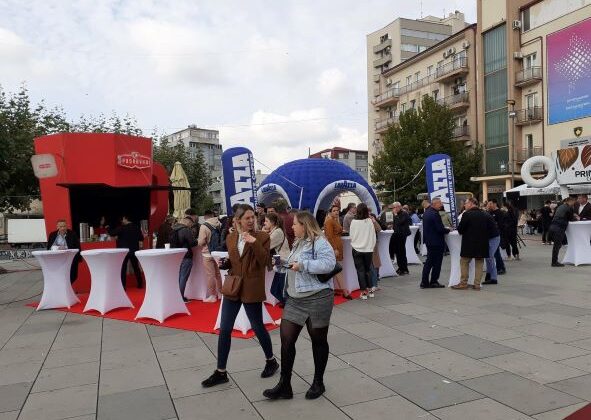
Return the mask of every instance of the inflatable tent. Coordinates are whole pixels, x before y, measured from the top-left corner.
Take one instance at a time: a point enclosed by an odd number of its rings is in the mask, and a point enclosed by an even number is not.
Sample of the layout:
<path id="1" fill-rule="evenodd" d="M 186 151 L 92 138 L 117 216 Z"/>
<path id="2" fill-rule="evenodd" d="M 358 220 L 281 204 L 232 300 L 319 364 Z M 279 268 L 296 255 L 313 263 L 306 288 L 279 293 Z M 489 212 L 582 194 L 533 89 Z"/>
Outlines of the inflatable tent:
<path id="1" fill-rule="evenodd" d="M 346 165 L 336 160 L 313 158 L 293 161 L 283 165 L 271 173 L 259 187 L 257 193 L 257 201 L 269 205 L 276 199 L 280 197 L 286 199 L 290 207 L 302 209 L 307 209 L 316 214 L 319 209 L 327 210 L 335 197 L 345 192 L 352 192 L 357 195 L 362 202 L 366 203 L 371 211 L 375 214 L 379 214 L 379 202 L 374 192 L 365 179 L 355 171 Z"/>

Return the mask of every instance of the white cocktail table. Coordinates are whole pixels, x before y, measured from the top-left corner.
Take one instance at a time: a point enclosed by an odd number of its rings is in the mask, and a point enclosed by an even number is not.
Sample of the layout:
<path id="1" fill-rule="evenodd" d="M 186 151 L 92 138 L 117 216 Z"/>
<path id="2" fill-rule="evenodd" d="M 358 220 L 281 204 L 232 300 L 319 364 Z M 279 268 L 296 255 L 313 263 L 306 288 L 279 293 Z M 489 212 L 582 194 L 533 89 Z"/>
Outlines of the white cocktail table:
<path id="1" fill-rule="evenodd" d="M 89 297 L 85 306 L 84 312 L 95 310 L 99 312 L 103 315 L 113 309 L 125 307 L 134 307 L 129 298 L 126 294 L 121 281 L 121 270 L 123 261 L 129 251 L 127 248 L 119 248 L 111 249 L 107 248 L 82 251 L 81 254 L 88 266 L 91 276 L 91 287 Z"/>
<path id="2" fill-rule="evenodd" d="M 207 281 L 202 252 L 202 247 L 196 246 L 192 248 L 193 255 L 191 272 L 186 285 L 185 292 L 185 297 L 188 299 L 199 300 L 203 301 L 207 296 Z"/>
<path id="3" fill-rule="evenodd" d="M 422 264 L 422 262 L 417 255 L 415 249 L 414 244 L 414 240 L 416 235 L 419 230 L 419 226 L 413 225 L 410 228 L 411 233 L 406 239 L 405 245 L 406 249 L 407 263 L 410 264 Z"/>
<path id="4" fill-rule="evenodd" d="M 49 309 L 66 307 L 69 308 L 80 301 L 74 292 L 70 282 L 70 272 L 73 260 L 79 250 L 77 249 L 68 249 L 64 250 L 33 251 L 32 255 L 38 260 L 42 270 L 43 278 L 43 293 L 40 301 L 37 307 L 37 310 Z"/>
<path id="5" fill-rule="evenodd" d="M 389 245 L 393 230 L 383 230 L 378 233 L 378 251 L 380 259 L 381 265 L 379 269 L 380 277 L 386 277 L 397 276 L 397 273 L 395 271 L 389 251 Z"/>
<path id="6" fill-rule="evenodd" d="M 590 242 L 591 238 L 591 220 L 586 220 L 584 221 L 570 222 L 566 230 L 566 234 L 568 242 L 568 246 L 564 257 L 561 263 L 568 264 L 573 264 L 576 266 L 584 264 L 591 264 L 591 246 Z"/>
<path id="7" fill-rule="evenodd" d="M 169 249 L 152 249 L 136 251 L 135 253 L 143 269 L 146 282 L 146 288 L 144 300 L 135 319 L 148 318 L 156 320 L 162 323 L 167 318 L 177 313 L 190 314 L 184 302 L 180 292 L 179 281 L 179 273 L 181 261 L 188 250 L 182 248 L 173 248 Z"/>
<path id="8" fill-rule="evenodd" d="M 352 253 L 351 238 L 348 236 L 342 236 L 343 248 L 343 259 L 341 263 L 343 268 L 342 275 L 342 282 L 341 286 L 345 288 L 347 293 L 350 293 L 356 290 L 360 289 L 357 273 L 354 263 Z"/>
<path id="9" fill-rule="evenodd" d="M 461 269 L 460 270 L 461 236 L 457 231 L 453 231 L 444 236 L 449 250 L 451 268 L 450 266 L 450 275 L 448 285 L 450 287 L 460 283 Z M 468 283 L 474 285 L 475 269 L 475 264 L 473 259 L 470 263 Z"/>
<path id="10" fill-rule="evenodd" d="M 270 291 L 275 274 L 275 273 L 274 269 L 270 271 L 265 271 L 265 288 L 266 298 L 265 303 L 267 303 L 273 306 L 278 305 L 279 301 L 276 297 L 272 295 Z"/>

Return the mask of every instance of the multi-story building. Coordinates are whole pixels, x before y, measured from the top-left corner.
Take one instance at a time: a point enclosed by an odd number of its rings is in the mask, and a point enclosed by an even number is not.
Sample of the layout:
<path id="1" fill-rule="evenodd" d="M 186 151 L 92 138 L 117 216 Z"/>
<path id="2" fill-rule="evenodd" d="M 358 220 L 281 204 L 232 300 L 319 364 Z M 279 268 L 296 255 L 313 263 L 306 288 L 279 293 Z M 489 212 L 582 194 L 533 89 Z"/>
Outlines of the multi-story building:
<path id="1" fill-rule="evenodd" d="M 442 19 L 432 16 L 416 20 L 399 18 L 379 30 L 367 35 L 367 78 L 368 94 L 368 135 L 369 157 L 370 164 L 375 151 L 375 144 L 379 146 L 381 130 L 376 131 L 376 120 L 383 122 L 379 124 L 380 129 L 393 122 L 391 118 L 395 118 L 398 110 L 392 111 L 392 106 L 386 107 L 384 101 L 389 105 L 394 105 L 386 96 L 401 89 L 410 89 L 409 86 L 417 86 L 417 83 L 428 75 L 429 67 L 421 68 L 412 73 L 395 80 L 390 77 L 395 68 L 418 54 L 421 55 L 432 46 L 437 45 L 457 32 L 463 31 L 466 26 L 463 13 L 457 11 Z M 383 106 L 375 106 L 377 97 Z M 436 61 L 430 71 L 435 71 Z M 388 111 L 392 114 L 384 118 Z M 387 72 L 390 76 L 384 77 Z"/>
<path id="2" fill-rule="evenodd" d="M 335 147 L 330 149 L 326 149 L 310 155 L 309 158 L 320 158 L 337 160 L 345 164 L 357 172 L 366 180 L 368 180 L 368 152 L 363 150 L 355 150 L 339 147 Z"/>
<path id="3" fill-rule="evenodd" d="M 209 170 L 210 177 L 212 182 L 207 192 L 212 196 L 217 211 L 225 209 L 225 201 L 223 183 L 223 175 L 222 171 L 221 158 L 223 151 L 222 146 L 219 141 L 219 131 L 199 128 L 195 125 L 189 125 L 186 129 L 173 133 L 165 137 L 169 142 L 173 143 L 182 142 L 187 149 L 194 155 L 199 149 L 203 155 L 206 164 Z"/>
<path id="4" fill-rule="evenodd" d="M 549 155 L 560 146 L 561 141 L 575 137 L 574 128 L 582 127 L 585 135 L 591 134 L 591 79 L 591 0 L 501 0 L 479 0 L 477 4 L 478 31 L 476 41 L 479 61 L 477 99 L 479 103 L 478 138 L 484 146 L 485 160 L 485 175 L 474 179 L 481 182 L 484 200 L 490 197 L 500 198 L 502 193 L 521 181 L 520 172 L 521 164 L 529 157 L 536 155 Z M 541 173 L 545 168 L 539 167 Z"/>

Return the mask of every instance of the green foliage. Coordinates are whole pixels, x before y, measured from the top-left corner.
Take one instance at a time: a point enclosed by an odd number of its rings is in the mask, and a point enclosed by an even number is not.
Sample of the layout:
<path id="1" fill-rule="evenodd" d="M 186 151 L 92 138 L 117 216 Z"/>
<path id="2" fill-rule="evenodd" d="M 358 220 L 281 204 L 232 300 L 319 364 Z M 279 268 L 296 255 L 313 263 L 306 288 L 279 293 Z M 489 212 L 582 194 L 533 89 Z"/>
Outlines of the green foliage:
<path id="1" fill-rule="evenodd" d="M 482 151 L 480 145 L 469 148 L 461 142 L 452 140 L 454 125 L 454 114 L 445 106 L 441 106 L 430 97 L 425 95 L 422 102 L 422 106 L 417 110 L 412 109 L 400 114 L 399 125 L 391 127 L 383 138 L 383 149 L 375 156 L 371 169 L 371 179 L 381 187 L 377 189 L 378 194 L 383 201 L 390 202 L 394 197 L 393 190 L 396 185 L 395 199 L 407 203 L 415 203 L 417 194 L 426 192 L 426 180 L 424 171 L 413 181 L 414 176 L 419 172 L 427 157 L 433 154 L 442 153 L 448 154 L 452 158 L 456 187 L 456 191 L 467 191 L 478 194 L 478 183 L 471 182 L 469 177 L 476 176 L 481 173 Z"/>

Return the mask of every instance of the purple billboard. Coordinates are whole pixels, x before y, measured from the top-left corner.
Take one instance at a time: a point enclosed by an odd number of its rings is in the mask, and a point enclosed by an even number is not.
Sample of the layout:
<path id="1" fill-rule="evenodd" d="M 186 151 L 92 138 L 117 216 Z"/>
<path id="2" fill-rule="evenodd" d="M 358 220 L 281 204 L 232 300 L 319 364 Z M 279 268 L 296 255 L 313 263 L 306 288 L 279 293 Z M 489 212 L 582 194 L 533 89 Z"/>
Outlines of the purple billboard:
<path id="1" fill-rule="evenodd" d="M 548 86 L 548 124 L 555 124 L 591 116 L 591 19 L 588 19 L 551 34 L 547 36 L 547 64 Z"/>

